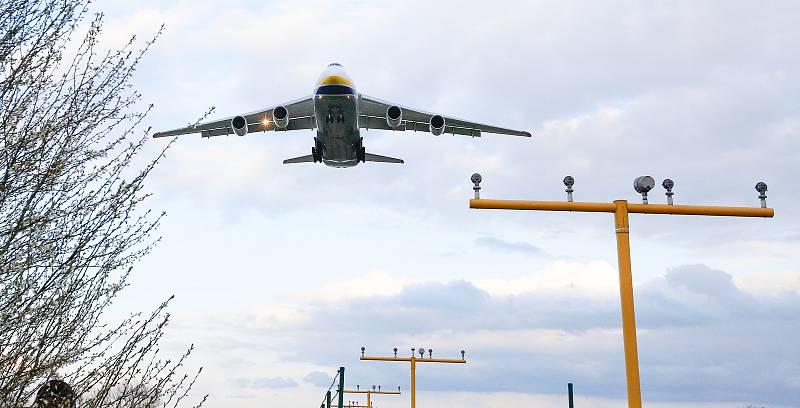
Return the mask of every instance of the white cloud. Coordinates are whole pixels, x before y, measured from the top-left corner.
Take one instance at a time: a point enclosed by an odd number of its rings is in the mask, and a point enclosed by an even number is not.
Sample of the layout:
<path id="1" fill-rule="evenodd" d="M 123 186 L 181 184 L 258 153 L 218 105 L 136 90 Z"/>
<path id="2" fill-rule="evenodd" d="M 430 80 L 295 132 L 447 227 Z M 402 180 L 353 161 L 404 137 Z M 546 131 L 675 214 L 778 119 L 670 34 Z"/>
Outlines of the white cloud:
<path id="1" fill-rule="evenodd" d="M 366 345 L 369 354 L 388 354 L 395 345 L 405 354 L 411 346 L 431 347 L 439 357 L 458 357 L 458 350 L 466 347 L 469 369 L 448 371 L 447 377 L 428 378 L 420 389 L 455 391 L 465 387 L 477 391 L 552 392 L 568 379 L 579 383 L 587 395 L 618 398 L 624 395 L 624 376 L 616 277 L 610 265 L 557 262 L 523 280 L 495 280 L 490 283 L 450 282 L 405 283 L 384 274 L 365 278 L 381 284 L 364 286 L 368 296 L 343 297 L 334 302 L 313 295 L 296 297 L 305 314 L 298 324 L 276 328 L 266 319 L 254 317 L 252 311 L 233 314 L 225 328 L 233 335 L 238 332 L 276 352 L 283 364 L 300 364 L 332 367 L 349 362 L 379 378 L 392 378 L 398 372 L 354 362 L 359 346 Z M 799 357 L 788 337 L 762 336 L 758 333 L 788 334 L 797 329 L 798 293 L 785 292 L 778 296 L 753 296 L 736 285 L 729 274 L 700 265 L 678 267 L 636 288 L 641 370 L 646 397 L 658 401 L 674 399 L 674 389 L 680 389 L 694 401 L 764 401 L 796 405 L 794 375 Z M 775 396 L 768 390 L 778 383 L 788 392 Z M 276 313 L 271 307 L 261 310 L 269 318 Z M 344 282 L 342 288 L 353 288 L 354 283 Z M 571 288 L 573 278 L 581 284 Z"/>
<path id="2" fill-rule="evenodd" d="M 302 300 L 309 301 L 334 302 L 350 299 L 393 296 L 399 294 L 410 282 L 409 280 L 399 279 L 392 276 L 388 272 L 376 271 L 354 279 L 324 285 L 320 290 L 301 295 Z"/>
<path id="3" fill-rule="evenodd" d="M 258 389 L 293 388 L 298 385 L 296 381 L 290 378 L 276 377 L 269 378 L 238 378 L 233 381 L 235 383 L 236 387 L 248 389 Z"/>
<path id="4" fill-rule="evenodd" d="M 475 281 L 476 286 L 496 296 L 535 294 L 545 297 L 554 296 L 563 293 L 577 294 L 591 298 L 609 298 L 618 292 L 616 268 L 607 263 L 598 261 L 588 263 L 568 261 L 557 261 L 547 265 L 542 271 L 514 279 L 496 279 L 488 278 Z"/>

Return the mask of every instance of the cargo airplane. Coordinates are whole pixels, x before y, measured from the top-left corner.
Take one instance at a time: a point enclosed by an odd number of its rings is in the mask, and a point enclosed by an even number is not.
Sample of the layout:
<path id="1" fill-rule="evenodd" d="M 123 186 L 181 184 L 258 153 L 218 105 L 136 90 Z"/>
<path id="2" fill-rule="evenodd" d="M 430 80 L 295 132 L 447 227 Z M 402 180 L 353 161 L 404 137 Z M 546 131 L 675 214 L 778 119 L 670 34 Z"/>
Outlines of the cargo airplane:
<path id="1" fill-rule="evenodd" d="M 353 82 L 339 63 L 331 63 L 323 72 L 312 95 L 280 105 L 237 116 L 205 122 L 182 128 L 155 133 L 154 138 L 196 133 L 204 137 L 235 134 L 241 137 L 251 132 L 267 131 L 316 130 L 311 155 L 284 160 L 283 164 L 320 162 L 332 167 L 351 167 L 364 162 L 404 163 L 401 159 L 366 153 L 360 129 L 377 129 L 399 131 L 425 131 L 437 136 L 447 134 L 479 137 L 483 132 L 516 136 L 531 137 L 529 132 L 509 129 L 462 120 L 409 108 L 368 96 L 357 92 Z"/>

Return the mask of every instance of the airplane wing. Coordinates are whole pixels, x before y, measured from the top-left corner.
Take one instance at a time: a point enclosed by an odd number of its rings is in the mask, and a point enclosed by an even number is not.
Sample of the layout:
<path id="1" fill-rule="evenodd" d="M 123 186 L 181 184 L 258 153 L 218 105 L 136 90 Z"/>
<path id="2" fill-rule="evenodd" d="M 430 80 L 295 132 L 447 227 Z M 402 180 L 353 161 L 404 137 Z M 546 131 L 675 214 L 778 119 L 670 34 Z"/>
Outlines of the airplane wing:
<path id="1" fill-rule="evenodd" d="M 374 154 L 369 153 L 365 153 L 365 162 L 378 162 L 389 163 L 402 164 L 405 162 L 401 159 L 393 158 L 391 157 Z"/>
<path id="2" fill-rule="evenodd" d="M 287 109 L 289 122 L 286 128 L 276 128 L 272 115 L 274 107 L 267 108 L 241 115 L 246 119 L 248 126 L 248 132 L 297 130 L 308 129 L 314 129 L 316 125 L 314 115 L 314 104 L 312 95 L 279 106 L 283 106 Z M 182 135 L 187 134 L 198 133 L 203 137 L 208 137 L 235 134 L 231 126 L 232 117 L 200 123 L 196 125 L 172 130 L 154 133 L 153 138 Z"/>
<path id="3" fill-rule="evenodd" d="M 366 129 L 379 129 L 401 131 L 430 131 L 430 120 L 435 114 L 402 106 L 365 95 L 359 94 L 359 127 Z M 463 135 L 475 137 L 480 137 L 482 132 L 518 136 L 531 137 L 531 132 L 515 130 L 468 121 L 440 115 L 444 118 L 444 127 L 443 134 Z M 387 122 L 386 115 L 387 109 L 391 106 L 399 106 L 402 111 L 402 117 L 399 126 L 391 127 Z"/>
<path id="4" fill-rule="evenodd" d="M 284 160 L 283 163 L 284 164 L 307 163 L 311 163 L 314 162 L 314 156 L 312 155 L 304 155 L 306 156 L 302 156 Z"/>

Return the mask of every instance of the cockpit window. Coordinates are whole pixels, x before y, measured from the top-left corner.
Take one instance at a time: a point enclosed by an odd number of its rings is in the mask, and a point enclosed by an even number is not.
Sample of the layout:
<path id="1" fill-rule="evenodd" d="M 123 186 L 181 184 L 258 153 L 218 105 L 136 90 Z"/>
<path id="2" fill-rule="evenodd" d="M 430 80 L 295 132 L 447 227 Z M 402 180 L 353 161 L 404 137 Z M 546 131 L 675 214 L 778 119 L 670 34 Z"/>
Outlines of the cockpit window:
<path id="1" fill-rule="evenodd" d="M 337 66 L 341 67 L 342 65 L 338 63 L 332 63 L 328 65 L 331 66 Z"/>

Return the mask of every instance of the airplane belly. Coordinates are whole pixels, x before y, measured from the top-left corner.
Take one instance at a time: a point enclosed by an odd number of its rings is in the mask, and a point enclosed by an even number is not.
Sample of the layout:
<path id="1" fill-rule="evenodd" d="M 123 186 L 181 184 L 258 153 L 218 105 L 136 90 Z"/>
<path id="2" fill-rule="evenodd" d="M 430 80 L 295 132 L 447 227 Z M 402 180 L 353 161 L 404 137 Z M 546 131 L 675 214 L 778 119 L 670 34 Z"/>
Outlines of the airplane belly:
<path id="1" fill-rule="evenodd" d="M 357 120 L 357 110 L 356 99 L 347 95 L 324 95 L 315 97 L 315 112 L 317 124 L 317 137 L 324 145 L 323 160 L 326 165 L 337 167 L 351 167 L 358 163 L 353 145 L 359 141 L 360 135 Z"/>

